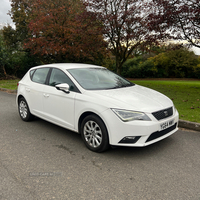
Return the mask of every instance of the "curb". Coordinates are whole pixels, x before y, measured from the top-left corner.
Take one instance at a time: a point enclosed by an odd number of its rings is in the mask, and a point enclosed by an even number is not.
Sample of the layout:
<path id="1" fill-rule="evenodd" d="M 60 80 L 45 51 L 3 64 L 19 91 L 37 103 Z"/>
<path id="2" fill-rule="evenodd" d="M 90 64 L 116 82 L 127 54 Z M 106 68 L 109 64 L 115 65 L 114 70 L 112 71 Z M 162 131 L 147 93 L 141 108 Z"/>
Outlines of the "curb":
<path id="1" fill-rule="evenodd" d="M 4 88 L 0 88 L 0 91 L 2 91 L 15 94 L 17 93 L 17 90 L 6 89 Z"/>
<path id="2" fill-rule="evenodd" d="M 200 132 L 200 123 L 192 122 L 179 119 L 178 127 L 187 129 L 191 130 L 198 131 Z M 0 91 L 4 91 L 9 93 L 16 94 L 17 92 L 17 90 L 13 90 L 2 88 L 0 88 Z"/>
<path id="3" fill-rule="evenodd" d="M 200 123 L 192 122 L 179 119 L 179 124 L 177 125 L 181 128 L 184 128 L 196 131 L 199 131 L 200 133 Z"/>

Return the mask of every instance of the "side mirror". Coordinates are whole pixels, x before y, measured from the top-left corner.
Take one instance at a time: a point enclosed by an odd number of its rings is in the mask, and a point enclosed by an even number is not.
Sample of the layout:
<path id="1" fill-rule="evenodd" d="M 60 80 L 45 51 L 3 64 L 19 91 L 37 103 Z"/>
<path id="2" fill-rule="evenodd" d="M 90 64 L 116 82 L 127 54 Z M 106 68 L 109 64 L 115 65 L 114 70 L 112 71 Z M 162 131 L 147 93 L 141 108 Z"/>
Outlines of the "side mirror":
<path id="1" fill-rule="evenodd" d="M 55 86 L 57 90 L 60 90 L 68 94 L 69 93 L 70 93 L 69 89 L 69 85 L 66 83 L 61 83 L 63 84 L 59 84 Z"/>

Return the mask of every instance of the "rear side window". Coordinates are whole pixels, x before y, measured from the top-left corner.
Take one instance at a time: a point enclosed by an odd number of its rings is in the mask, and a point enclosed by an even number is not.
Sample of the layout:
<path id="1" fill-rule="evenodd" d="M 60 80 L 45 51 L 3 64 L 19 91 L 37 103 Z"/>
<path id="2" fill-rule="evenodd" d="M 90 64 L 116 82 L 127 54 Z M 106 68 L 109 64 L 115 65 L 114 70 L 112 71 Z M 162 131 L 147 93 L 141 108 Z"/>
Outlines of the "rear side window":
<path id="1" fill-rule="evenodd" d="M 33 71 L 32 77 L 32 81 L 38 83 L 45 84 L 46 80 L 49 70 L 49 68 L 39 68 L 41 69 L 36 69 L 34 73 Z"/>

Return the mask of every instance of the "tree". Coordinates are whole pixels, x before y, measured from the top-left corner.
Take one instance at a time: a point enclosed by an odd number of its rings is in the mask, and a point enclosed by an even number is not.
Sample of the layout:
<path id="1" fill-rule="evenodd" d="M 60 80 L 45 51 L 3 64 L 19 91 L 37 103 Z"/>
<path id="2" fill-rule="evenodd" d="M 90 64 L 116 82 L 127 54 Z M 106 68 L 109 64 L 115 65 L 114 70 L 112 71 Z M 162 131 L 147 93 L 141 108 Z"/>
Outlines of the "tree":
<path id="1" fill-rule="evenodd" d="M 101 55 L 105 53 L 105 43 L 102 36 L 102 28 L 96 21 L 93 15 L 89 15 L 84 8 L 84 7 L 79 0 L 74 1 L 66 0 L 37 0 L 33 3 L 28 5 L 30 10 L 30 22 L 28 28 L 29 37 L 26 41 L 24 45 L 25 48 L 30 50 L 33 54 L 40 55 L 47 58 L 45 62 L 61 62 L 66 61 L 80 62 L 84 60 L 92 60 L 96 59 Z"/>
<path id="2" fill-rule="evenodd" d="M 179 39 L 186 40 L 192 45 L 200 48 L 200 1 L 198 0 L 152 0 L 151 13 L 149 13 L 148 19 L 150 20 L 149 25 L 150 29 L 153 30 L 157 31 L 162 38 L 163 34 L 164 33 L 168 33 L 168 38 L 173 39 Z"/>
<path id="3" fill-rule="evenodd" d="M 135 0 L 86 0 L 85 4 L 90 12 L 96 14 L 97 18 L 104 26 L 104 36 L 109 45 L 108 47 L 112 52 L 115 57 L 116 63 L 117 73 L 121 75 L 123 64 L 132 53 L 136 49 L 140 46 L 144 46 L 151 41 L 152 43 L 152 37 L 150 41 L 150 37 L 151 35 L 146 27 L 146 22 L 144 19 L 145 5 L 143 1 Z"/>
<path id="4" fill-rule="evenodd" d="M 22 50 L 13 43 L 13 42 L 15 35 L 12 34 L 13 30 L 9 28 L 9 25 L 8 27 L 4 27 L 0 32 L 0 79 L 12 79 L 17 77 L 21 78 L 27 71 L 30 67 L 35 66 L 39 64 L 37 59 L 33 56 L 31 56 L 29 52 L 26 52 Z M 6 35 L 7 39 L 4 39 Z"/>
<path id="5" fill-rule="evenodd" d="M 7 47 L 7 48 L 11 49 L 15 51 L 19 49 L 21 45 L 20 46 L 21 42 L 20 44 L 18 36 L 16 33 L 16 30 L 12 27 L 9 25 L 8 26 L 4 26 L 2 30 L 4 41 Z"/>
<path id="6" fill-rule="evenodd" d="M 11 0 L 11 10 L 9 13 L 12 19 L 15 24 L 15 43 L 20 43 L 22 44 L 24 40 L 28 38 L 28 26 L 30 19 L 30 8 L 28 5 L 33 3 L 33 0 Z"/>
<path id="7" fill-rule="evenodd" d="M 1 31 L 0 34 L 0 78 L 5 77 L 6 75 L 5 67 L 7 56 L 8 58 L 8 53 L 6 48 L 5 43 L 3 39 L 3 37 L 2 30 L 0 30 Z"/>

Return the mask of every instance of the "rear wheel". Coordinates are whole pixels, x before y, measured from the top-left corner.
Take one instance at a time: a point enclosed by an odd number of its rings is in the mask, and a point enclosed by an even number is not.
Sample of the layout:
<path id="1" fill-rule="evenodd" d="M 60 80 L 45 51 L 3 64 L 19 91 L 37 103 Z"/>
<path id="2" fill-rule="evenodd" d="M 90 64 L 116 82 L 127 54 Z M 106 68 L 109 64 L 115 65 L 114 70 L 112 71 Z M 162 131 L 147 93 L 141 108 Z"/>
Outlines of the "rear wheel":
<path id="1" fill-rule="evenodd" d="M 98 152 L 102 152 L 108 149 L 109 147 L 109 140 L 107 130 L 103 122 L 100 118 L 95 115 L 88 115 L 83 121 L 81 125 L 81 135 L 83 140 L 85 144 L 91 151 Z"/>
<path id="2" fill-rule="evenodd" d="M 18 102 L 18 108 L 19 114 L 22 120 L 25 121 L 29 121 L 33 119 L 33 116 L 30 112 L 28 105 L 26 101 L 23 97 L 21 97 Z"/>

